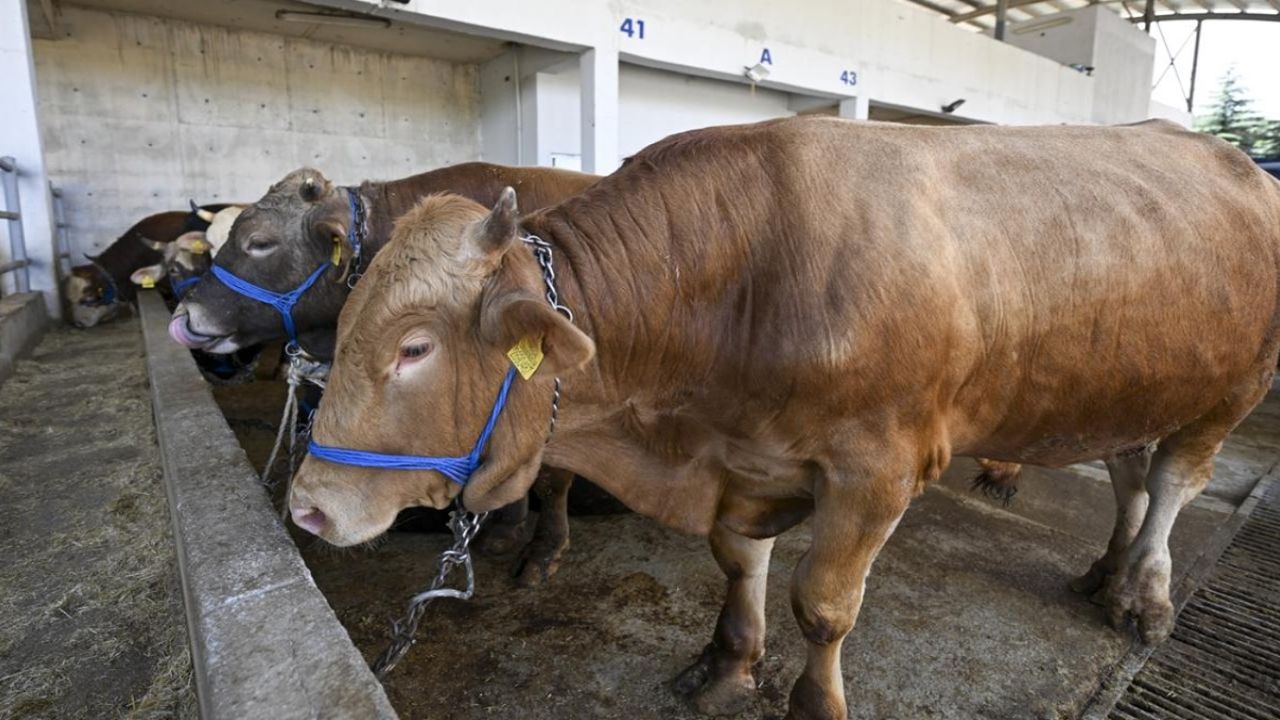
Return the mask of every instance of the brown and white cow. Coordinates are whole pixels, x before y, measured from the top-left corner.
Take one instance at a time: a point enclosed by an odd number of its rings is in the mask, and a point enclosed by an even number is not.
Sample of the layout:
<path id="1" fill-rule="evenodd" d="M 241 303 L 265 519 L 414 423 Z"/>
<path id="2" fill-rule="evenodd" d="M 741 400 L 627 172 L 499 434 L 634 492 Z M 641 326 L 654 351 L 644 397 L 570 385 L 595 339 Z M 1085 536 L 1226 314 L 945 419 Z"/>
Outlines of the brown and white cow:
<path id="1" fill-rule="evenodd" d="M 518 219 L 512 192 L 490 210 L 458 197 L 431 197 L 403 219 L 342 312 L 335 365 L 315 429 L 316 443 L 387 453 L 439 456 L 465 453 L 484 424 L 515 342 L 540 343 L 546 358 L 529 381 L 516 380 L 481 463 L 464 488 L 433 472 L 360 469 L 308 457 L 293 482 L 293 516 L 334 545 L 356 544 L 381 534 L 406 505 L 447 506 L 457 495 L 475 512 L 494 508 L 525 493 L 542 461 L 599 479 L 622 501 L 674 528 L 709 535 L 712 552 L 728 578 L 727 598 L 710 645 L 676 683 L 706 713 L 741 709 L 756 690 L 751 667 L 763 657 L 765 581 L 773 536 L 810 517 L 813 542 L 795 571 L 790 597 L 809 655 L 790 695 L 790 718 L 846 718 L 839 651 L 861 605 L 866 573 L 911 500 L 959 454 L 1049 466 L 1107 457 L 1119 504 L 1113 542 L 1093 569 L 1117 628 L 1133 615 L 1146 642 L 1161 641 L 1171 630 L 1169 534 L 1176 515 L 1207 484 L 1222 441 L 1269 389 L 1280 348 L 1280 188 L 1227 143 L 1161 123 L 1109 128 L 928 128 L 802 118 L 676 134 L 642 151 L 615 174 L 560 205 Z M 574 325 L 546 305 L 539 267 L 521 239 L 531 233 L 554 246 L 560 297 L 577 314 Z M 555 376 L 564 379 L 558 429 L 545 444 Z M 1154 457 L 1136 451 L 1159 440 Z"/>
<path id="2" fill-rule="evenodd" d="M 88 264 L 75 266 L 62 281 L 62 296 L 72 323 L 78 327 L 87 328 L 113 318 L 134 299 L 136 292 L 129 277 L 135 270 L 160 262 L 163 253 L 156 246 L 171 242 L 185 232 L 205 230 L 209 224 L 204 214 L 215 213 L 225 208 L 226 204 L 209 205 L 198 207 L 192 202 L 192 210 L 164 212 L 147 216 L 133 225 L 96 257 L 87 256 Z"/>

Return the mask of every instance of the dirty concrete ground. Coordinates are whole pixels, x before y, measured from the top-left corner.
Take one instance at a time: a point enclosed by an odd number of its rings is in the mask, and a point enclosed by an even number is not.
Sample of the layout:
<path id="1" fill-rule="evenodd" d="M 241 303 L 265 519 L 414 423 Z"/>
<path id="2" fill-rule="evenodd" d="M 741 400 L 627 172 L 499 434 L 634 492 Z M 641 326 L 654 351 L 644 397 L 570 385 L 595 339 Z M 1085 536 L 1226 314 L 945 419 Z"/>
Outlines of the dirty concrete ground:
<path id="1" fill-rule="evenodd" d="M 88 330 L 52 329 L 28 360 L 18 362 L 17 373 L 0 386 L 0 573 L 0 718 L 195 718 L 196 709 L 168 515 L 151 415 L 138 321 L 129 319 Z"/>
<path id="2" fill-rule="evenodd" d="M 943 480 L 914 503 L 875 564 L 857 628 L 844 645 L 843 668 L 852 718 L 1075 718 L 1116 662 L 1129 650 L 1134 637 L 1110 630 L 1102 609 L 1067 589 L 1067 580 L 1083 572 L 1105 547 L 1113 516 L 1112 492 L 1100 463 L 1057 470 L 1028 469 L 1014 502 L 1007 510 L 969 491 L 973 463 L 958 461 Z M 469 603 L 442 601 L 428 611 L 418 643 L 386 683 L 393 704 L 404 718 L 698 718 L 666 685 L 708 641 L 723 595 L 723 579 L 702 540 L 673 533 L 638 515 L 572 518 L 572 545 L 558 574 L 544 587 L 520 590 L 511 581 L 512 558 L 477 558 L 477 596 Z M 408 597 L 426 586 L 447 536 L 394 531 L 372 549 L 339 550 L 295 532 L 313 574 L 362 653 L 371 660 L 384 647 L 389 619 L 399 616 Z M 1173 538 L 1175 584 L 1195 561 L 1207 540 L 1280 457 L 1280 395 L 1274 393 L 1231 438 L 1218 461 L 1215 482 L 1179 519 Z M 788 605 L 788 578 L 810 539 L 803 525 L 778 540 L 771 565 L 767 654 L 759 671 L 760 699 L 741 718 L 782 718 L 788 693 L 803 663 L 803 645 Z M 255 464 L 264 462 L 282 389 L 220 388 L 216 393 Z"/>

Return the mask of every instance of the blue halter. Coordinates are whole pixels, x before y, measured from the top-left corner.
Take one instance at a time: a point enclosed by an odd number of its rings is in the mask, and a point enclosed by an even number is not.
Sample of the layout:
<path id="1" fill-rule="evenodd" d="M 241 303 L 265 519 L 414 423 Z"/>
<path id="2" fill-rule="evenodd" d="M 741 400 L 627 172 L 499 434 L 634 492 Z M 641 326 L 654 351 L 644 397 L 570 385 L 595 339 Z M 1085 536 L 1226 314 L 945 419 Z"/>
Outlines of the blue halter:
<path id="1" fill-rule="evenodd" d="M 243 279 L 215 264 L 211 268 L 212 275 L 236 293 L 271 306 L 281 314 L 289 342 L 295 349 L 299 348 L 295 324 L 292 315 L 292 310 L 304 292 L 314 284 L 330 265 L 326 262 L 315 269 L 298 287 L 286 293 L 278 293 L 261 287 Z"/>
<path id="2" fill-rule="evenodd" d="M 516 374 L 516 368 L 510 367 L 505 377 L 486 424 L 469 454 L 461 457 L 403 455 L 366 451 L 322 445 L 312 439 L 308 444 L 308 452 L 317 459 L 336 464 L 368 468 L 404 470 L 424 470 L 437 471 L 459 485 L 464 486 L 481 463 L 481 455 L 493 431 L 499 416 L 507 403 L 509 391 Z"/>
<path id="3" fill-rule="evenodd" d="M 190 276 L 173 285 L 172 289 L 176 297 L 181 300 L 189 288 L 199 282 L 201 278 L 197 275 Z"/>

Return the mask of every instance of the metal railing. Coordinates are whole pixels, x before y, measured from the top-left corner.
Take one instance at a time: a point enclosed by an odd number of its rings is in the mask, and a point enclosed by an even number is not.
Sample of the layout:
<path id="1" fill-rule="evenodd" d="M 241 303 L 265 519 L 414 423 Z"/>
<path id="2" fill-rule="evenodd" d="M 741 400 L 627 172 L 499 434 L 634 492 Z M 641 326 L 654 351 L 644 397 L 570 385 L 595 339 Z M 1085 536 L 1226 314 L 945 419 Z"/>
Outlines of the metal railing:
<path id="1" fill-rule="evenodd" d="M 50 182 L 50 188 L 55 218 L 55 263 L 61 278 L 69 274 L 71 268 L 74 264 L 71 259 L 72 255 L 70 250 L 69 231 L 70 226 L 66 219 L 65 212 L 65 205 L 62 190 L 54 187 Z M 66 261 L 65 268 L 63 263 L 64 259 Z"/>
<path id="2" fill-rule="evenodd" d="M 5 201 L 5 210 L 0 212 L 0 219 L 7 221 L 10 247 L 10 261 L 0 264 L 0 275 L 15 272 L 15 289 L 19 294 L 30 291 L 29 276 L 30 261 L 27 256 L 21 219 L 16 160 L 11 157 L 2 157 L 0 161 L 0 182 L 2 182 Z"/>

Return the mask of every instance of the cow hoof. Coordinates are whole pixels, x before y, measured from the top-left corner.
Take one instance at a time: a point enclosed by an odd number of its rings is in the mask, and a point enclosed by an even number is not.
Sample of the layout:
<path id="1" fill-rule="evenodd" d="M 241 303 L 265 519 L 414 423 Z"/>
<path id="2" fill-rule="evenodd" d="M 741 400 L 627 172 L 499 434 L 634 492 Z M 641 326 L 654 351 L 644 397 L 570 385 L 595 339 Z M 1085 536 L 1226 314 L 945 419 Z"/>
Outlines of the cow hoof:
<path id="1" fill-rule="evenodd" d="M 498 556 L 509 555 L 520 547 L 524 537 L 525 523 L 521 522 L 515 525 L 495 524 L 483 529 L 475 541 L 476 549 L 482 554 L 488 556 Z"/>
<path id="2" fill-rule="evenodd" d="M 1138 632 L 1143 642 L 1154 645 L 1162 642 L 1168 638 L 1174 627 L 1174 609 L 1168 597 L 1168 574 L 1155 567 L 1148 567 L 1129 574 L 1128 578 L 1121 575 L 1114 576 L 1108 584 L 1105 594 L 1110 624 L 1118 631 L 1125 631 L 1130 618 L 1136 618 Z"/>
<path id="3" fill-rule="evenodd" d="M 713 645 L 707 645 L 697 660 L 678 674 L 672 681 L 672 689 L 679 695 L 688 696 L 701 688 L 706 684 L 710 674 L 711 661 L 713 652 Z"/>
<path id="4" fill-rule="evenodd" d="M 1094 595 L 1104 588 L 1111 573 L 1103 564 L 1102 560 L 1095 561 L 1085 574 L 1070 581 L 1068 586 L 1075 592 L 1086 595 Z"/>
<path id="5" fill-rule="evenodd" d="M 700 713 L 713 716 L 735 715 L 745 710 L 754 703 L 757 687 L 754 679 L 749 673 L 744 676 L 730 676 L 711 679 L 694 691 L 690 698 L 693 707 Z"/>
<path id="6" fill-rule="evenodd" d="M 535 542 L 527 544 L 516 565 L 514 572 L 518 586 L 524 588 L 536 587 L 545 583 L 555 574 L 558 569 L 563 552 L 569 547 L 567 541 L 557 547 Z"/>

